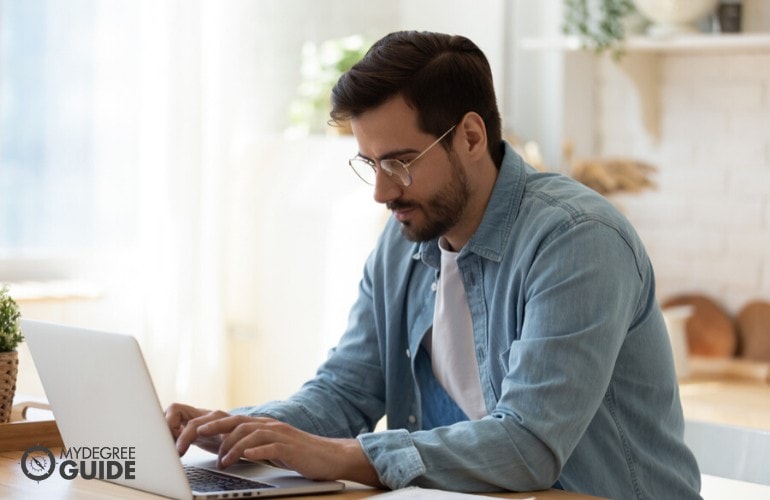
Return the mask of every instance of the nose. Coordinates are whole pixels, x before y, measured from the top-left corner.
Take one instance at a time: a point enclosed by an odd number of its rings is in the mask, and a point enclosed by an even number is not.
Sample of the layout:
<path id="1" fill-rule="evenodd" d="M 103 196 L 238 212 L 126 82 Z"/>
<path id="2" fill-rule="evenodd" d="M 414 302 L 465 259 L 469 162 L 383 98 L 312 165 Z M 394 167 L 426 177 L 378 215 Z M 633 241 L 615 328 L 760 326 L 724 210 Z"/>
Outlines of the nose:
<path id="1" fill-rule="evenodd" d="M 374 200 L 379 203 L 385 204 L 401 197 L 403 193 L 404 188 L 395 175 L 389 175 L 381 169 L 377 169 L 374 187 Z"/>

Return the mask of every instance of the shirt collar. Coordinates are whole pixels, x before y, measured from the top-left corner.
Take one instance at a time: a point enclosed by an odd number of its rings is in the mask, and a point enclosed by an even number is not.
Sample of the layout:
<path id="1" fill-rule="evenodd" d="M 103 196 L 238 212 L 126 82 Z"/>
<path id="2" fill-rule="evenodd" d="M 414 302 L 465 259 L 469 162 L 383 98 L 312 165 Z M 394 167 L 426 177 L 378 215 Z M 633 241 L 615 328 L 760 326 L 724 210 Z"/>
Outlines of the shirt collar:
<path id="1" fill-rule="evenodd" d="M 505 151 L 501 167 L 492 192 L 490 199 L 481 223 L 476 231 L 460 252 L 461 256 L 469 251 L 489 259 L 498 262 L 502 259 L 505 247 L 521 203 L 525 189 L 527 165 L 523 160 L 513 149 L 509 143 L 504 142 Z M 420 243 L 419 254 L 424 262 L 432 267 L 438 267 L 440 263 L 440 251 L 438 247 L 438 239 Z"/>

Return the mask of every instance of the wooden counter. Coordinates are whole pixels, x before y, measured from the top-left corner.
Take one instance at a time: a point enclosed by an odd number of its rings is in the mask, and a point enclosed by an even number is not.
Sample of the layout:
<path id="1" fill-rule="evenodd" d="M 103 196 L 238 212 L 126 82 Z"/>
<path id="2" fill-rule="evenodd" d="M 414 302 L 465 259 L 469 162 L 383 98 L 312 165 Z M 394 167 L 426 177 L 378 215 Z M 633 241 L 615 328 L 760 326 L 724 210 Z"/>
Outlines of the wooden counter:
<path id="1" fill-rule="evenodd" d="M 691 370 L 690 376 L 680 381 L 680 394 L 685 418 L 732 425 L 770 430 L 770 364 L 744 362 L 740 360 L 708 360 L 696 358 L 690 362 Z"/>

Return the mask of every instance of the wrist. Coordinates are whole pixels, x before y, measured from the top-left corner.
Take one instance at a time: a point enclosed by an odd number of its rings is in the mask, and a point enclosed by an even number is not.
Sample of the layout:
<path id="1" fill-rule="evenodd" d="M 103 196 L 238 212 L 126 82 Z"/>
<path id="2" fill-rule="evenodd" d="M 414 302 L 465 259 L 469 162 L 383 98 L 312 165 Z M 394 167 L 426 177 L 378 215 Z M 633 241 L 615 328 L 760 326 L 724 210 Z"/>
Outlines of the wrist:
<path id="1" fill-rule="evenodd" d="M 343 462 L 344 463 L 343 478 L 369 486 L 382 488 L 384 486 L 380 481 L 376 470 L 369 460 L 361 445 L 357 439 L 344 439 L 339 441 L 341 442 Z"/>

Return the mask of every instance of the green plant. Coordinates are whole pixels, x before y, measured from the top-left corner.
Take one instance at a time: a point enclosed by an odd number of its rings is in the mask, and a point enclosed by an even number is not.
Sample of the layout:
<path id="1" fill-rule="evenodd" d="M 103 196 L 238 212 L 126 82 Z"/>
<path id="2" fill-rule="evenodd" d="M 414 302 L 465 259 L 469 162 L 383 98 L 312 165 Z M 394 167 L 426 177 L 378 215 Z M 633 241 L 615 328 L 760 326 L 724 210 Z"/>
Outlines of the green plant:
<path id="1" fill-rule="evenodd" d="M 8 286 L 4 284 L 0 289 L 0 352 L 10 352 L 15 350 L 18 344 L 22 342 L 24 338 L 19 325 L 20 312 L 17 304 L 9 293 Z"/>
<path id="2" fill-rule="evenodd" d="M 349 69 L 364 56 L 370 45 L 361 35 L 354 35 L 325 41 L 320 43 L 308 42 L 303 45 L 301 68 L 300 72 L 302 78 L 298 90 L 298 97 L 290 104 L 290 116 L 292 124 L 303 133 L 322 131 L 327 125 L 331 106 L 330 95 L 333 87 L 341 75 Z"/>
<path id="3" fill-rule="evenodd" d="M 565 13 L 562 29 L 565 34 L 578 36 L 584 48 L 588 48 L 600 54 L 609 49 L 615 58 L 619 58 L 622 53 L 621 45 L 626 36 L 623 20 L 635 11 L 633 0 L 564 0 Z"/>

